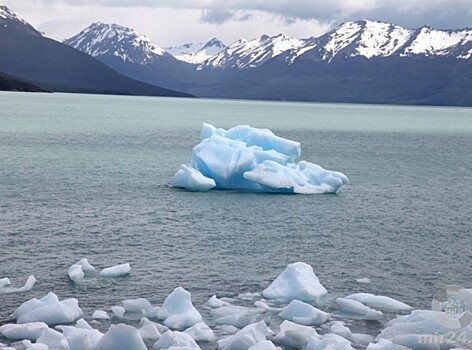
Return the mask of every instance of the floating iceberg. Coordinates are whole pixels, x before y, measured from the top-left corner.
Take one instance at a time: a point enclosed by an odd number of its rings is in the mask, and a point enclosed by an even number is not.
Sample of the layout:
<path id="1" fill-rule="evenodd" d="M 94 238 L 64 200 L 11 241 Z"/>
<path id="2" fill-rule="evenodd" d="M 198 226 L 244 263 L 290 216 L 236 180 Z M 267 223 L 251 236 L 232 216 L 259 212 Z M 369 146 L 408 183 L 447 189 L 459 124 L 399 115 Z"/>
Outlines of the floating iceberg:
<path id="1" fill-rule="evenodd" d="M 250 348 L 260 342 L 266 340 L 266 335 L 268 331 L 266 323 L 263 321 L 259 321 L 261 322 L 251 324 L 245 327 L 239 331 L 234 335 L 217 341 L 218 349 L 223 350 L 246 350 Z"/>
<path id="2" fill-rule="evenodd" d="M 319 303 L 322 297 L 327 294 L 326 289 L 322 286 L 310 265 L 302 262 L 297 262 L 288 265 L 286 269 L 274 280 L 270 286 L 263 291 L 263 296 L 270 299 L 281 299 L 289 301 L 296 299 L 302 301 Z"/>
<path id="3" fill-rule="evenodd" d="M 29 276 L 24 286 L 19 288 L 11 287 L 11 283 L 9 279 L 10 278 L 4 278 L 0 279 L 0 294 L 5 293 L 27 292 L 31 290 L 37 281 L 33 274 Z"/>
<path id="4" fill-rule="evenodd" d="M 202 321 L 202 316 L 193 305 L 191 299 L 191 294 L 181 287 L 177 287 L 165 300 L 163 305 L 163 309 L 166 315 L 164 323 L 168 328 L 179 330 L 184 330 Z"/>
<path id="5" fill-rule="evenodd" d="M 377 321 L 383 316 L 383 312 L 371 308 L 365 305 L 360 302 L 353 299 L 341 298 L 337 298 L 336 301 L 341 308 L 341 314 L 346 317 L 361 320 L 366 320 Z"/>
<path id="6" fill-rule="evenodd" d="M 259 129 L 244 125 L 237 126 L 227 130 L 216 128 L 212 125 L 204 123 L 201 130 L 200 143 L 193 148 L 191 161 L 189 165 L 181 165 L 172 181 L 172 186 L 186 189 L 190 191 L 206 191 L 210 189 L 226 189 L 264 192 L 313 194 L 326 193 L 334 193 L 344 184 L 348 183 L 347 177 L 339 172 L 326 170 L 315 164 L 304 161 L 294 163 L 300 156 L 301 151 L 299 143 L 274 135 L 269 129 Z"/>
<path id="7" fill-rule="evenodd" d="M 345 298 L 355 300 L 364 304 L 370 307 L 385 311 L 408 311 L 412 310 L 412 307 L 402 302 L 396 300 L 389 297 L 384 296 L 380 296 L 367 293 L 357 293 L 349 295 Z"/>
<path id="8" fill-rule="evenodd" d="M 125 264 L 121 264 L 109 267 L 103 269 L 99 274 L 102 277 L 118 277 L 126 275 L 130 273 L 131 269 L 131 267 L 129 263 L 123 263 Z"/>
<path id="9" fill-rule="evenodd" d="M 138 331 L 134 327 L 124 324 L 119 324 L 115 325 L 111 325 L 110 328 L 100 340 L 93 349 L 96 350 L 127 350 L 131 349 L 136 350 L 147 350 L 146 346 Z"/>

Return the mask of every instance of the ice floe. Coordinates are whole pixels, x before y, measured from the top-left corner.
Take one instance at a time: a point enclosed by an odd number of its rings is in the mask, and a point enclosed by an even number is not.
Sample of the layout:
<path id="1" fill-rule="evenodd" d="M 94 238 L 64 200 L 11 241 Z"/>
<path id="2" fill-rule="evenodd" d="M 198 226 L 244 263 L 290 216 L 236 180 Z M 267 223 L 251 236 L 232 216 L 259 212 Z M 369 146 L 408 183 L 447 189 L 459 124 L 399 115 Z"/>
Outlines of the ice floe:
<path id="1" fill-rule="evenodd" d="M 408 311 L 412 310 L 412 307 L 402 302 L 396 300 L 389 297 L 384 296 L 380 296 L 367 293 L 356 293 L 348 296 L 345 298 L 355 300 L 364 304 L 372 308 L 378 309 L 384 311 L 393 311 L 391 312 L 400 311 Z"/>
<path id="2" fill-rule="evenodd" d="M 289 350 L 436 350 L 469 349 L 472 342 L 472 314 L 469 310 L 459 314 L 451 314 L 447 311 L 412 310 L 410 306 L 388 297 L 364 293 L 355 293 L 343 298 L 335 298 L 339 295 L 334 291 L 328 295 L 310 265 L 300 262 L 288 265 L 263 293 L 255 292 L 233 293 L 231 298 L 213 296 L 206 301 L 201 302 L 202 315 L 193 304 L 190 292 L 180 287 L 175 288 L 165 299 L 162 306 L 153 306 L 147 299 L 138 297 L 122 300 L 122 306 L 112 306 L 108 314 L 106 307 L 92 312 L 87 309 L 87 323 L 78 304 L 78 300 L 73 298 L 62 300 L 52 292 L 39 299 L 33 298 L 23 303 L 13 313 L 11 318 L 17 322 L 0 325 L 1 350 L 142 350 L 146 349 L 161 350 L 207 349 L 230 350 Z M 1 280 L 6 287 L 10 283 L 5 278 Z M 371 334 L 355 333 L 360 330 Z"/>
<path id="3" fill-rule="evenodd" d="M 187 165 L 181 165 L 171 182 L 172 186 L 186 189 L 190 191 L 206 191 L 210 189 L 226 189 L 265 192 L 295 193 L 306 194 L 335 193 L 344 184 L 348 183 L 347 177 L 339 172 L 326 170 L 318 165 L 304 161 L 295 164 L 301 153 L 300 143 L 277 136 L 267 129 L 258 129 L 243 124 L 226 130 L 204 123 L 201 130 L 200 143 L 193 148 L 191 162 Z"/>
<path id="4" fill-rule="evenodd" d="M 0 294 L 4 293 L 5 294 L 9 293 L 26 292 L 31 291 L 37 281 L 34 275 L 30 275 L 27 280 L 23 286 L 18 288 L 14 287 L 11 286 L 11 282 L 9 278 L 4 278 L 0 279 Z"/>
<path id="5" fill-rule="evenodd" d="M 117 277 L 127 275 L 131 272 L 131 267 L 129 263 L 124 263 L 122 264 L 121 264 L 105 268 L 104 269 L 100 271 L 99 275 L 102 277 Z"/>
<path id="6" fill-rule="evenodd" d="M 51 292 L 39 300 L 35 298 L 29 300 L 25 302 L 19 307 L 15 311 L 12 316 L 16 319 L 18 324 L 34 322 L 43 322 L 49 325 L 49 326 L 73 322 L 82 317 L 83 313 L 78 304 L 78 300 L 74 298 L 67 299 L 60 301 L 55 293 Z"/>

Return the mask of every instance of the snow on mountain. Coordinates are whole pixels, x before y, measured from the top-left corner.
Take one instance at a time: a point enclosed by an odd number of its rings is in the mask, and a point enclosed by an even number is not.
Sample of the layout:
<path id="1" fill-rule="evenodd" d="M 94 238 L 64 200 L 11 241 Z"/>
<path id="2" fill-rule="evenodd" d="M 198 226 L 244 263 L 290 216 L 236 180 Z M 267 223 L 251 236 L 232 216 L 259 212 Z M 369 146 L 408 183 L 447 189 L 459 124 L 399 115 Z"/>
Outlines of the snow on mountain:
<path id="1" fill-rule="evenodd" d="M 34 27 L 24 20 L 18 17 L 11 9 L 4 5 L 0 5 L 0 27 L 6 28 L 10 25 L 16 26 L 20 26 L 22 27 L 31 33 L 41 35 L 41 33 L 37 31 Z"/>
<path id="2" fill-rule="evenodd" d="M 166 47 L 165 50 L 171 54 L 177 59 L 186 62 L 194 64 L 200 64 L 209 58 L 217 54 L 226 48 L 227 46 L 217 38 L 214 38 L 209 41 L 205 43 L 204 42 L 194 43 L 189 43 L 179 46 Z"/>
<path id="3" fill-rule="evenodd" d="M 255 68 L 260 66 L 270 59 L 278 55 L 287 50 L 294 49 L 302 46 L 304 41 L 281 34 L 271 37 L 265 35 L 249 41 L 242 39 L 237 41 L 222 51 L 208 59 L 199 66 L 199 69 L 208 68 L 234 68 L 240 70 L 247 68 Z"/>
<path id="4" fill-rule="evenodd" d="M 64 43 L 92 56 L 98 58 L 102 56 L 114 56 L 119 58 L 124 62 L 135 63 L 145 65 L 151 62 L 157 57 L 170 56 L 167 52 L 156 44 L 152 43 L 150 39 L 130 28 L 115 24 L 108 24 L 97 22 L 92 24 L 78 34 L 64 41 Z"/>
<path id="5" fill-rule="evenodd" d="M 354 22 L 347 22 L 327 33 L 317 38 L 312 38 L 305 41 L 304 45 L 292 50 L 283 58 L 290 64 L 300 57 L 316 60 L 330 61 L 335 58 L 342 58 L 346 59 L 351 57 L 362 56 L 366 58 L 396 56 L 402 57 L 419 55 L 424 56 L 450 56 L 466 60 L 472 56 L 472 29 L 454 30 L 433 30 L 429 27 L 425 27 L 415 30 L 411 30 L 387 23 L 362 20 Z"/>

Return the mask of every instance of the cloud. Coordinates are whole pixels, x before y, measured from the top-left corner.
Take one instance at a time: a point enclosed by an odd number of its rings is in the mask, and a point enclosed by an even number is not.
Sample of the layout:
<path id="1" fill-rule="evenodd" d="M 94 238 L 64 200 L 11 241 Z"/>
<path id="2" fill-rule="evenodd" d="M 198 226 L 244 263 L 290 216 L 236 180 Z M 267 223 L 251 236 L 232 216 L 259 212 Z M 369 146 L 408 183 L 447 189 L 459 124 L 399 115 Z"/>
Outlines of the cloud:
<path id="1" fill-rule="evenodd" d="M 218 9 L 211 9 L 205 10 L 207 9 L 203 10 L 202 11 L 201 20 L 208 23 L 215 24 L 221 24 L 233 19 L 234 13 L 233 11 L 224 10 Z"/>

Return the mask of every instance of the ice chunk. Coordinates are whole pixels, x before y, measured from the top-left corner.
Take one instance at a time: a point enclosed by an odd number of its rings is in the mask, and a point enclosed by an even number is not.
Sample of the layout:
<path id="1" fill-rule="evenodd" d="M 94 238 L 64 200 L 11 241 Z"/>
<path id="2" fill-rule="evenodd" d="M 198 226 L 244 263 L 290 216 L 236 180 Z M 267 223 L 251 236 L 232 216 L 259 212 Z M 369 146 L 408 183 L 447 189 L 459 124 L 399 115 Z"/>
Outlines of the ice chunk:
<path id="1" fill-rule="evenodd" d="M 212 188 L 272 192 L 313 194 L 320 193 L 334 193 L 344 184 L 348 183 L 347 177 L 342 173 L 326 170 L 319 166 L 305 161 L 294 162 L 300 155 L 300 143 L 275 136 L 270 130 L 253 128 L 245 125 L 237 126 L 228 130 L 218 129 L 209 124 L 203 124 L 200 143 L 193 148 L 191 161 L 189 165 L 182 165 L 173 178 L 171 185 L 193 191 L 206 191 Z"/>
<path id="2" fill-rule="evenodd" d="M 195 308 L 192 303 L 190 293 L 181 287 L 177 287 L 171 294 L 167 296 L 163 304 L 163 308 L 167 316 L 164 321 L 165 325 L 172 329 L 183 330 L 190 327 L 199 322 L 202 321 L 202 316 Z"/>
<path id="3" fill-rule="evenodd" d="M 172 186 L 175 187 L 184 188 L 190 191 L 199 192 L 204 192 L 210 190 L 216 186 L 215 180 L 205 176 L 199 171 L 184 164 L 182 164 L 177 172 L 174 177 L 172 182 Z"/>
<path id="4" fill-rule="evenodd" d="M 366 277 L 364 278 L 360 278 L 356 279 L 356 282 L 363 284 L 370 284 L 371 282 L 372 281 L 368 278 Z"/>
<path id="5" fill-rule="evenodd" d="M 303 350 L 335 350 L 354 350 L 350 342 L 346 339 L 334 333 L 330 333 L 322 336 L 314 335 L 309 337 L 307 342 Z"/>
<path id="6" fill-rule="evenodd" d="M 267 327 L 264 321 L 260 321 L 260 322 L 248 325 L 233 335 L 223 339 L 217 340 L 218 349 L 225 350 L 247 350 L 252 346 L 262 341 L 266 340 L 266 335 L 268 331 Z"/>
<path id="7" fill-rule="evenodd" d="M 318 309 L 304 302 L 297 300 L 292 300 L 290 304 L 283 309 L 279 314 L 279 316 L 287 320 L 300 324 L 309 326 L 310 325 L 319 325 L 326 322 L 329 318 L 329 314 Z"/>
<path id="8" fill-rule="evenodd" d="M 78 299 L 73 298 L 60 301 L 55 293 L 50 292 L 44 297 L 38 300 L 39 299 L 34 298 L 25 302 L 17 308 L 13 314 L 13 318 L 15 318 L 19 324 L 34 322 L 44 322 L 50 326 L 59 324 L 70 323 L 82 317 L 83 313 L 78 304 Z"/>
<path id="9" fill-rule="evenodd" d="M 302 262 L 297 262 L 288 265 L 286 269 L 274 280 L 270 286 L 263 291 L 264 297 L 272 299 L 281 299 L 289 301 L 296 299 L 303 301 L 319 303 L 321 298 L 327 293 L 326 289 L 322 286 L 310 265 Z"/>
<path id="10" fill-rule="evenodd" d="M 200 348 L 192 337 L 188 334 L 182 332 L 176 331 L 166 331 L 161 337 L 154 345 L 152 349 L 155 350 L 161 350 L 173 348 L 201 349 Z"/>
<path id="11" fill-rule="evenodd" d="M 92 318 L 95 319 L 102 319 L 100 320 L 110 319 L 110 318 L 106 311 L 102 310 L 97 310 L 92 314 Z"/>
<path id="12" fill-rule="evenodd" d="M 275 343 L 291 348 L 302 349 L 312 335 L 313 336 L 318 335 L 315 329 L 307 326 L 299 325 L 290 321 L 284 320 L 280 326 L 280 331 L 276 335 L 274 339 Z"/>
<path id="13" fill-rule="evenodd" d="M 16 324 L 7 324 L 0 326 L 0 334 L 4 337 L 10 339 L 16 340 L 27 339 L 32 341 L 36 341 L 36 340 L 40 335 L 42 331 L 49 328 L 47 324 L 43 322 L 30 322 L 32 323 Z"/>
<path id="14" fill-rule="evenodd" d="M 195 341 L 200 342 L 210 342 L 215 341 L 216 337 L 215 337 L 214 333 L 209 326 L 202 321 L 185 330 L 184 333 L 186 333 L 190 335 Z"/>
<path id="15" fill-rule="evenodd" d="M 123 306 L 126 311 L 126 312 L 137 313 L 143 313 L 144 311 L 152 308 L 152 305 L 147 299 L 143 298 L 137 298 L 135 299 L 127 299 L 122 301 Z"/>
<path id="16" fill-rule="evenodd" d="M 411 349 L 397 344 L 393 344 L 392 342 L 385 339 L 380 339 L 378 343 L 373 343 L 369 344 L 366 350 L 409 350 Z"/>
<path id="17" fill-rule="evenodd" d="M 336 301 L 341 308 L 341 314 L 347 317 L 360 320 L 379 320 L 384 314 L 380 311 L 372 309 L 365 305 L 355 300 L 351 299 L 341 298 L 337 298 Z"/>
<path id="18" fill-rule="evenodd" d="M 105 277 L 117 277 L 129 274 L 131 270 L 131 267 L 129 263 L 123 263 L 125 264 L 121 264 L 106 268 L 103 269 L 99 274 L 100 276 Z"/>
<path id="19" fill-rule="evenodd" d="M 51 329 L 45 329 L 41 334 L 35 342 L 38 343 L 47 345 L 49 349 L 60 350 L 71 350 L 68 342 L 65 336 L 61 333 L 55 330 Z"/>
<path id="20" fill-rule="evenodd" d="M 339 335 L 348 340 L 351 340 L 353 335 L 351 331 L 348 327 L 345 326 L 344 322 L 340 321 L 335 321 L 331 326 L 329 332 L 335 334 Z"/>
<path id="21" fill-rule="evenodd" d="M 0 281 L 0 288 L 2 288 L 6 286 L 10 286 L 11 284 L 10 280 L 8 279 L 10 278 L 1 278 Z"/>
<path id="22" fill-rule="evenodd" d="M 367 293 L 358 293 L 352 294 L 345 298 L 358 301 L 372 308 L 373 308 L 385 311 L 408 311 L 412 310 L 412 307 L 406 304 L 391 298 L 384 296 L 380 296 Z"/>
<path id="23" fill-rule="evenodd" d="M 2 278 L 0 281 L 0 294 L 3 293 L 8 293 L 25 292 L 30 291 L 34 286 L 37 280 L 34 276 L 35 275 L 30 275 L 27 280 L 23 286 L 19 288 L 11 287 L 10 279 L 6 278 Z"/>
<path id="24" fill-rule="evenodd" d="M 138 350 L 147 350 L 147 348 L 137 329 L 131 326 L 124 324 L 119 324 L 115 325 L 111 325 L 110 328 L 104 335 L 93 349 L 96 350 L 131 350 L 129 349 Z"/>
<path id="25" fill-rule="evenodd" d="M 229 303 L 217 298 L 216 295 L 214 295 L 207 301 L 206 305 L 210 307 L 211 308 L 217 308 L 230 305 Z"/>
<path id="26" fill-rule="evenodd" d="M 141 327 L 139 328 L 139 332 L 143 340 L 150 340 L 154 341 L 158 340 L 161 336 L 161 333 L 159 329 L 161 327 L 165 327 L 146 319 L 148 318 L 141 318 L 140 323 Z"/>
<path id="27" fill-rule="evenodd" d="M 277 349 L 273 343 L 269 340 L 262 340 L 249 348 L 249 350 L 277 350 Z"/>
<path id="28" fill-rule="evenodd" d="M 242 328 L 252 323 L 260 321 L 263 318 L 259 315 L 257 315 L 255 310 L 252 310 L 246 307 L 240 306 L 230 305 L 211 310 L 210 313 L 215 318 L 215 322 L 220 325 L 230 325 L 234 326 L 238 328 Z"/>
<path id="29" fill-rule="evenodd" d="M 386 339 L 395 344 L 401 345 L 410 348 L 415 348 L 422 344 L 447 344 L 451 348 L 456 347 L 460 348 L 464 340 L 468 340 L 472 339 L 472 323 L 470 323 L 470 313 L 464 312 L 460 314 L 452 314 L 445 312 L 426 310 L 415 310 L 409 315 L 401 316 L 388 322 L 377 338 L 377 340 Z"/>
<path id="30" fill-rule="evenodd" d="M 68 270 L 68 275 L 71 281 L 76 282 L 77 282 L 84 278 L 84 274 L 85 275 L 81 265 L 77 265 L 75 264 L 71 266 L 70 266 Z"/>
<path id="31" fill-rule="evenodd" d="M 93 348 L 100 340 L 104 336 L 101 332 L 95 329 L 91 328 L 85 320 L 81 319 L 77 323 L 76 327 L 70 326 L 57 326 L 56 328 L 61 331 L 66 338 L 70 346 L 71 350 L 89 350 Z"/>
<path id="32" fill-rule="evenodd" d="M 110 309 L 114 315 L 115 316 L 119 318 L 122 318 L 124 315 L 126 311 L 124 307 L 120 306 L 112 306 Z"/>
<path id="33" fill-rule="evenodd" d="M 89 274 L 95 272 L 95 268 L 88 262 L 87 258 L 83 258 L 74 264 L 75 265 L 79 265 L 81 266 L 83 271 L 85 274 Z"/>

